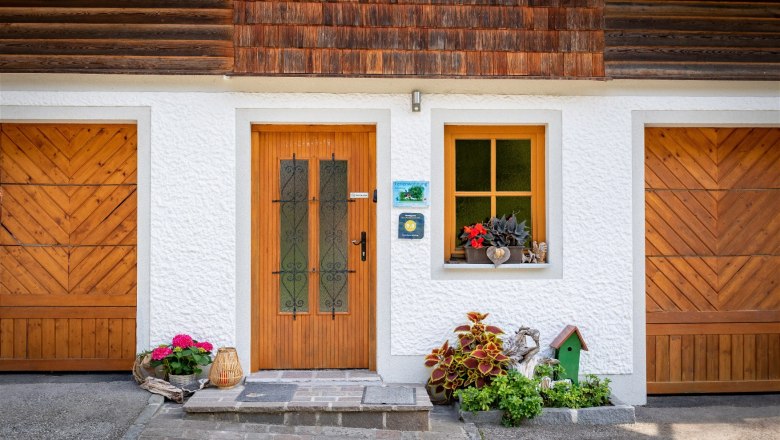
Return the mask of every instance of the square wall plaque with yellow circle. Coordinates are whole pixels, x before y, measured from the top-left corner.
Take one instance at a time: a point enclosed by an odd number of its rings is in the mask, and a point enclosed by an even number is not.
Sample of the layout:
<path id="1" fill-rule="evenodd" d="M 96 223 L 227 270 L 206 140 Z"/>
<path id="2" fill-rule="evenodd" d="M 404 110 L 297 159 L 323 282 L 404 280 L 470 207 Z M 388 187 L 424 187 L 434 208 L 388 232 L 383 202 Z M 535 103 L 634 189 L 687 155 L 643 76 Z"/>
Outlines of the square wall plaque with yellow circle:
<path id="1" fill-rule="evenodd" d="M 398 239 L 422 239 L 424 236 L 424 215 L 420 213 L 401 213 L 399 216 L 399 220 Z"/>

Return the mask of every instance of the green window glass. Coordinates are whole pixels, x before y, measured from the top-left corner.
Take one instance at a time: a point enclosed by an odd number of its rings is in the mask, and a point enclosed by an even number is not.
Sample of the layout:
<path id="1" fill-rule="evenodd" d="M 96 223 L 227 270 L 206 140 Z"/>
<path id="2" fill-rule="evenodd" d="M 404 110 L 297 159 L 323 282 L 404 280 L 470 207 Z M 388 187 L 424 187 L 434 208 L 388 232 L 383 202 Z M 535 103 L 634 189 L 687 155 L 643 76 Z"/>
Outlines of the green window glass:
<path id="1" fill-rule="evenodd" d="M 347 161 L 343 160 L 320 160 L 319 231 L 320 266 L 319 271 L 319 312 L 348 312 L 348 257 L 348 222 Z"/>
<path id="2" fill-rule="evenodd" d="M 309 308 L 308 299 L 308 204 L 308 161 L 292 159 L 293 160 L 281 160 L 280 167 L 280 277 L 280 311 L 293 313 L 308 312 Z"/>
<path id="3" fill-rule="evenodd" d="M 496 142 L 496 191 L 531 191 L 531 141 L 527 139 L 517 140 L 506 140 L 498 139 Z"/>
<path id="4" fill-rule="evenodd" d="M 455 191 L 491 191 L 491 140 L 467 140 L 461 139 L 455 141 Z"/>

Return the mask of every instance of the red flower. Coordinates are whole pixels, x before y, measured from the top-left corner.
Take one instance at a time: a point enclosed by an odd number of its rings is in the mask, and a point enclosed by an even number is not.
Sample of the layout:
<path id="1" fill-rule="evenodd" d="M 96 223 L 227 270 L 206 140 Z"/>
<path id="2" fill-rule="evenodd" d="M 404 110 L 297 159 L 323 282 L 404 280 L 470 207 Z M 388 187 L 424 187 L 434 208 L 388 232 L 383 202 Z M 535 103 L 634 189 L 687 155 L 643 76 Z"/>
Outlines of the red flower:
<path id="1" fill-rule="evenodd" d="M 483 237 L 479 237 L 481 238 L 471 240 L 471 247 L 477 249 L 478 249 L 483 247 L 484 238 Z"/>
<path id="2" fill-rule="evenodd" d="M 476 230 L 476 234 L 474 235 L 482 235 L 487 233 L 487 231 L 484 227 L 482 223 L 477 223 L 474 227 L 475 232 Z"/>
<path id="3" fill-rule="evenodd" d="M 195 347 L 204 349 L 205 351 L 210 352 L 213 350 L 213 345 L 210 343 L 205 341 L 203 342 L 199 342 L 195 344 Z"/>
<path id="4" fill-rule="evenodd" d="M 189 335 L 183 334 L 179 334 L 174 337 L 172 343 L 173 347 L 176 347 L 184 349 L 195 345 L 193 339 Z"/>
<path id="5" fill-rule="evenodd" d="M 156 360 L 157 361 L 162 360 L 168 356 L 172 354 L 172 350 L 168 347 L 166 346 L 162 346 L 164 347 L 159 347 L 154 349 L 152 352 L 152 360 Z"/>

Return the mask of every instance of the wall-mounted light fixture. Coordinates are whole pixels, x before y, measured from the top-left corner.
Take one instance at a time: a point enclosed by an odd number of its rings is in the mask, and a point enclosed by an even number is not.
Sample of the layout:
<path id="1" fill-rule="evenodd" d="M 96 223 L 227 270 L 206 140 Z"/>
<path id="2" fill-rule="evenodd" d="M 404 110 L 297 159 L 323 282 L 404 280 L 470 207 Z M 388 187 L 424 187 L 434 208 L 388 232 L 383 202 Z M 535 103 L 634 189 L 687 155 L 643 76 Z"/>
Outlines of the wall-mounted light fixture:
<path id="1" fill-rule="evenodd" d="M 412 111 L 415 112 L 420 112 L 421 110 L 421 92 L 417 90 L 416 90 L 412 92 Z"/>

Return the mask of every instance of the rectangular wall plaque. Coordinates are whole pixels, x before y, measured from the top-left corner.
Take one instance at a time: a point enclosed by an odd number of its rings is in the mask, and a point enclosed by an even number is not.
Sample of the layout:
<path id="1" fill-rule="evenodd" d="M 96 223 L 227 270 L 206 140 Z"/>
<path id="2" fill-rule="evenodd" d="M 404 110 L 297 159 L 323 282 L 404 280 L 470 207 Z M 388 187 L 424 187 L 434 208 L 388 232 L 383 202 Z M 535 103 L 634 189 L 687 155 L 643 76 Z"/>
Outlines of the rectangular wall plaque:
<path id="1" fill-rule="evenodd" d="M 424 215 L 420 213 L 403 213 L 399 215 L 398 239 L 422 239 L 424 236 Z"/>
<path id="2" fill-rule="evenodd" d="M 349 194 L 349 198 L 352 199 L 364 199 L 368 198 L 369 193 L 367 192 L 350 192 Z"/>
<path id="3" fill-rule="evenodd" d="M 393 207 L 426 207 L 430 206 L 430 198 L 429 181 L 393 181 Z"/>

